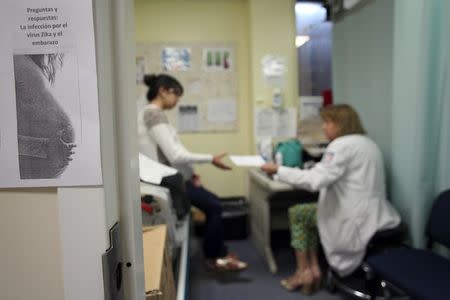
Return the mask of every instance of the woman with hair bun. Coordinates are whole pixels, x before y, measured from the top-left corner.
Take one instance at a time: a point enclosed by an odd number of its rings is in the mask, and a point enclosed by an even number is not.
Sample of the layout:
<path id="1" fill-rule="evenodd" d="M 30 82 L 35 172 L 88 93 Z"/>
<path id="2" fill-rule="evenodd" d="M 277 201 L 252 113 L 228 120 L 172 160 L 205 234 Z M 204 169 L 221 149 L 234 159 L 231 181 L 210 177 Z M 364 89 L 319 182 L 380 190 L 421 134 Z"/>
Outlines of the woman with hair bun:
<path id="1" fill-rule="evenodd" d="M 209 154 L 193 153 L 187 150 L 181 142 L 175 128 L 169 123 L 164 111 L 174 108 L 183 94 L 183 88 L 179 81 L 173 77 L 165 74 L 152 74 L 144 76 L 144 82 L 148 87 L 147 97 L 148 103 L 144 108 L 139 117 L 141 128 L 139 135 L 141 152 L 154 160 L 177 169 L 182 175 L 186 183 L 186 190 L 187 196 L 192 204 L 206 214 L 206 227 L 203 244 L 203 252 L 209 269 L 221 271 L 235 271 L 247 268 L 247 263 L 240 261 L 236 255 L 228 252 L 224 242 L 224 231 L 221 217 L 222 211 L 221 203 L 217 196 L 203 187 L 198 176 L 194 174 L 191 164 L 200 163 L 210 163 L 220 169 L 227 170 L 231 169 L 221 161 L 226 154 L 213 155 Z"/>

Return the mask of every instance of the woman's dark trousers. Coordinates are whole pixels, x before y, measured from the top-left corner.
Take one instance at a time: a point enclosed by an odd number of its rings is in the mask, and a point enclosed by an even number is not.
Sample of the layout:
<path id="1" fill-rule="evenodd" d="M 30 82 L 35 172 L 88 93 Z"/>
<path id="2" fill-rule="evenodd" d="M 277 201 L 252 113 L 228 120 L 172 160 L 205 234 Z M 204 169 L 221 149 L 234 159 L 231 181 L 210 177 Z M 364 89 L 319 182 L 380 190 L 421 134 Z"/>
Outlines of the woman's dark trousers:
<path id="1" fill-rule="evenodd" d="M 191 202 L 191 204 L 201 210 L 206 216 L 206 221 L 204 234 L 203 247 L 204 255 L 206 259 L 212 259 L 226 256 L 228 251 L 224 243 L 224 230 L 221 216 L 222 212 L 222 206 L 218 197 L 214 194 L 201 186 L 194 186 L 189 180 L 186 184 L 186 189 L 187 195 Z"/>

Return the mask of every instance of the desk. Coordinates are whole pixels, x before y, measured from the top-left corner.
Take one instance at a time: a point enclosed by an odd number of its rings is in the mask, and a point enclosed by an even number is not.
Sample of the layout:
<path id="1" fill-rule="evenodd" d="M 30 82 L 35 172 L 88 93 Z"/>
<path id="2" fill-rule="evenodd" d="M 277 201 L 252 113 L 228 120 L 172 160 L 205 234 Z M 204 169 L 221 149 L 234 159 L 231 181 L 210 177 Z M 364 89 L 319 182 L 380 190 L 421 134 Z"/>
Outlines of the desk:
<path id="1" fill-rule="evenodd" d="M 259 252 L 265 259 L 271 272 L 276 274 L 277 270 L 277 265 L 272 253 L 271 242 L 271 230 L 289 229 L 288 213 L 287 210 L 290 206 L 303 202 L 313 202 L 318 200 L 318 193 L 313 193 L 303 190 L 296 189 L 288 184 L 273 180 L 264 173 L 258 169 L 249 169 L 250 186 L 249 195 L 250 220 L 251 234 L 252 240 Z"/>

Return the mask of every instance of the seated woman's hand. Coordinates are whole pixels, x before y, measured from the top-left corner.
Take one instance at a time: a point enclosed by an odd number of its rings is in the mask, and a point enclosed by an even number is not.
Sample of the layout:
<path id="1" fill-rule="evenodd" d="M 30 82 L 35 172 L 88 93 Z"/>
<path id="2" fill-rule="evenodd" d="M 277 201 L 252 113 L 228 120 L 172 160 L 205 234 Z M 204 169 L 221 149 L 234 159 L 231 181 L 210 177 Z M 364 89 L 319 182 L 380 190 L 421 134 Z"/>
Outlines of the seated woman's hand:
<path id="1" fill-rule="evenodd" d="M 261 166 L 261 170 L 268 174 L 268 175 L 272 175 L 276 173 L 277 173 L 278 169 L 279 166 L 277 164 L 273 163 L 266 163 Z"/>
<path id="2" fill-rule="evenodd" d="M 231 167 L 230 167 L 222 162 L 223 157 L 227 156 L 226 155 L 226 153 L 222 153 L 222 154 L 215 155 L 213 158 L 212 163 L 214 166 L 220 169 L 227 170 L 231 170 Z"/>

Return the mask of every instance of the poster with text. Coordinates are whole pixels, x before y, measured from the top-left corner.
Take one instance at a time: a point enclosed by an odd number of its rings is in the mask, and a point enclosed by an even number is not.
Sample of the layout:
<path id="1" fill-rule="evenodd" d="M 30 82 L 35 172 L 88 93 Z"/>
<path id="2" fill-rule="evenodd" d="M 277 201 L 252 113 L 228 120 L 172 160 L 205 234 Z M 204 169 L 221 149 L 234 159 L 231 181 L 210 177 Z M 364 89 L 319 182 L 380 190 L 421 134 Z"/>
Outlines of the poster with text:
<path id="1" fill-rule="evenodd" d="M 92 5 L 92 0 L 71 1 L 67 0 L 6 0 L 1 11 L 0 42 L 0 57 L 2 69 L 0 84 L 1 101 L 0 120 L 0 187 L 77 186 L 102 185 L 97 82 Z"/>

